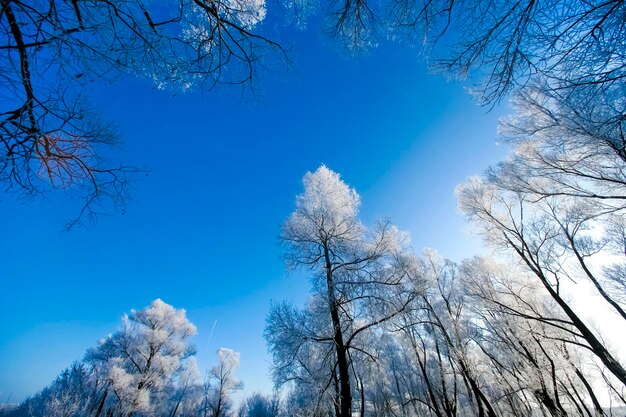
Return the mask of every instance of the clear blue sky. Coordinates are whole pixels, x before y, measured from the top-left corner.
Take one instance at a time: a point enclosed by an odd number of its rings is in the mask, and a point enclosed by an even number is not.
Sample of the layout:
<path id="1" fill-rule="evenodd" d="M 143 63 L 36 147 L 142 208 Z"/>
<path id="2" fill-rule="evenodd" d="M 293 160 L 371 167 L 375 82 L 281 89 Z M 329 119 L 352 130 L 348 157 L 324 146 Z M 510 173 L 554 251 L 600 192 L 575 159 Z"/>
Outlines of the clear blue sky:
<path id="1" fill-rule="evenodd" d="M 152 172 L 136 181 L 126 214 L 100 218 L 95 225 L 62 233 L 64 221 L 78 210 L 79 202 L 62 196 L 22 203 L 0 194 L 3 230 L 0 242 L 0 401 L 17 402 L 40 389 L 100 338 L 115 330 L 123 312 L 144 307 L 157 297 L 177 307 L 184 307 L 200 332 L 195 339 L 200 365 L 210 367 L 219 346 L 241 351 L 242 366 L 238 374 L 250 392 L 269 388 L 268 359 L 262 334 L 269 303 L 287 298 L 300 305 L 308 292 L 308 281 L 299 275 L 285 275 L 278 238 L 280 225 L 292 210 L 302 175 L 324 163 L 362 194 L 362 217 L 366 223 L 384 215 L 412 234 L 416 250 L 429 246 L 456 260 L 480 250 L 478 241 L 467 237 L 455 208 L 454 187 L 468 176 L 477 174 L 504 155 L 505 150 L 496 145 L 496 123 L 499 112 L 476 107 L 461 85 L 447 83 L 442 76 L 429 74 L 417 50 L 387 44 L 363 56 L 347 59 L 314 30 L 290 34 L 292 68 L 288 73 L 262 74 L 256 99 L 235 90 L 222 89 L 204 94 L 170 94 L 152 90 L 147 82 L 124 80 L 109 86 L 96 86 L 91 93 L 107 118 L 114 121 L 125 143 L 115 154 L 127 163 L 148 166 Z M 208 338 L 215 321 L 215 332 Z"/>

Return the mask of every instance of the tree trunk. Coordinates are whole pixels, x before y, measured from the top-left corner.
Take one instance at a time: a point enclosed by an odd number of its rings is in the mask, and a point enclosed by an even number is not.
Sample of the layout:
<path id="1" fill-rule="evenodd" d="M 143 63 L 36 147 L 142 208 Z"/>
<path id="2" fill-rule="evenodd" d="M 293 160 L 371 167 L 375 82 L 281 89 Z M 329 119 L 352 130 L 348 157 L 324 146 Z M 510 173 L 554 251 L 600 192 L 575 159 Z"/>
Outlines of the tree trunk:
<path id="1" fill-rule="evenodd" d="M 349 362 L 347 356 L 347 349 L 344 342 L 339 314 L 339 306 L 336 298 L 333 277 L 332 267 L 329 250 L 325 245 L 324 248 L 324 253 L 326 268 L 326 277 L 329 302 L 331 318 L 333 326 L 333 339 L 335 346 L 337 358 L 337 366 L 339 374 L 340 402 L 340 417 L 351 417 L 352 413 L 352 401 L 349 371 Z"/>
<path id="2" fill-rule="evenodd" d="M 504 237 L 533 273 L 537 276 L 552 298 L 561 308 L 570 320 L 573 326 L 577 329 L 588 344 L 590 349 L 606 367 L 622 384 L 626 385 L 626 370 L 621 364 L 607 349 L 603 344 L 584 323 L 568 304 L 552 286 L 548 279 L 544 274 L 537 261 L 528 257 L 526 244 L 522 236 L 518 236 L 523 246 L 522 248 L 515 244 L 511 238 L 504 232 Z"/>
<path id="3" fill-rule="evenodd" d="M 104 394 L 101 401 L 100 402 L 96 412 L 95 417 L 99 417 L 102 412 L 107 396 L 108 392 L 108 387 L 106 390 L 105 388 Z"/>

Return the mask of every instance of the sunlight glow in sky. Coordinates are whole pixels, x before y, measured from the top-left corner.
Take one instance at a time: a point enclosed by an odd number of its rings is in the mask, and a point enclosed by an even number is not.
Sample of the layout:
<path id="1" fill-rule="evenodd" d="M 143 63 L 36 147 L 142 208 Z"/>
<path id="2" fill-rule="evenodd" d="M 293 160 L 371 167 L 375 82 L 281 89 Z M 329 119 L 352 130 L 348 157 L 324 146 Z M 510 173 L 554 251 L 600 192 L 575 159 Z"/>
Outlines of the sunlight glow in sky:
<path id="1" fill-rule="evenodd" d="M 456 184 L 502 158 L 506 150 L 496 145 L 496 123 L 501 110 L 488 111 L 475 105 L 460 84 L 449 84 L 442 76 L 429 74 L 417 50 L 388 44 L 362 56 L 348 59 L 330 48 L 321 36 L 311 31 L 293 33 L 292 68 L 286 73 L 262 74 L 257 97 L 228 89 L 175 95 L 155 90 L 145 81 L 123 80 L 113 85 L 96 85 L 90 93 L 107 118 L 114 121 L 125 143 L 114 154 L 126 163 L 149 167 L 148 175 L 139 177 L 133 187 L 132 200 L 124 214 L 101 218 L 93 225 L 62 233 L 65 220 L 77 211 L 80 202 L 62 195 L 25 202 L 1 195 L 0 211 L 5 221 L 0 250 L 3 256 L 0 303 L 0 402 L 18 402 L 42 388 L 102 337 L 116 329 L 122 314 L 132 308 L 141 309 L 158 297 L 178 308 L 184 308 L 199 331 L 195 339 L 200 367 L 210 367 L 220 346 L 241 352 L 239 376 L 249 392 L 271 390 L 263 331 L 265 316 L 272 302 L 287 299 L 301 305 L 309 290 L 306 276 L 285 274 L 278 237 L 281 222 L 290 214 L 303 174 L 325 163 L 362 195 L 362 219 L 368 224 L 378 217 L 387 217 L 412 235 L 416 251 L 430 246 L 455 260 L 481 251 L 479 241 L 466 235 L 462 218 L 456 211 L 454 192 Z"/>

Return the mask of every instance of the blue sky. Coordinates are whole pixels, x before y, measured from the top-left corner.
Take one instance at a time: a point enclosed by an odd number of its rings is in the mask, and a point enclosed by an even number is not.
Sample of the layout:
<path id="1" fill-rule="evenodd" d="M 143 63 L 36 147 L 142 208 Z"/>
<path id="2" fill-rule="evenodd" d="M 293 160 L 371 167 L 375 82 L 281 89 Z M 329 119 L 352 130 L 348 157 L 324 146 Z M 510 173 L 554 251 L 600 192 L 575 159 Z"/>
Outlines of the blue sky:
<path id="1" fill-rule="evenodd" d="M 210 92 L 173 94 L 152 90 L 149 83 L 126 78 L 112 85 L 97 85 L 89 92 L 106 117 L 115 123 L 125 144 L 115 155 L 129 164 L 146 165 L 151 171 L 133 184 L 132 199 L 125 213 L 101 218 L 93 225 L 62 233 L 65 220 L 76 212 L 80 202 L 62 195 L 22 203 L 0 194 L 0 214 L 4 220 L 0 250 L 3 262 L 0 285 L 0 401 L 17 402 L 48 384 L 60 371 L 117 326 L 123 312 L 144 307 L 156 297 L 185 310 L 200 332 L 195 339 L 200 365 L 210 367 L 219 346 L 241 351 L 240 376 L 248 392 L 269 389 L 268 359 L 262 335 L 265 317 L 271 302 L 286 299 L 300 305 L 309 291 L 307 279 L 297 274 L 285 274 L 278 239 L 280 224 L 290 214 L 303 174 L 325 163 L 362 194 L 362 218 L 367 224 L 378 217 L 389 217 L 401 228 L 412 233 L 415 248 L 432 247 L 455 260 L 481 251 L 478 240 L 468 237 L 455 206 L 454 187 L 465 178 L 478 173 L 504 156 L 506 150 L 496 144 L 496 123 L 503 110 L 488 111 L 475 105 L 460 83 L 447 83 L 443 76 L 429 74 L 416 49 L 388 44 L 356 58 L 346 58 L 314 30 L 291 33 L 291 70 L 261 75 L 258 96 L 240 95 L 240 90 L 220 89 Z"/>

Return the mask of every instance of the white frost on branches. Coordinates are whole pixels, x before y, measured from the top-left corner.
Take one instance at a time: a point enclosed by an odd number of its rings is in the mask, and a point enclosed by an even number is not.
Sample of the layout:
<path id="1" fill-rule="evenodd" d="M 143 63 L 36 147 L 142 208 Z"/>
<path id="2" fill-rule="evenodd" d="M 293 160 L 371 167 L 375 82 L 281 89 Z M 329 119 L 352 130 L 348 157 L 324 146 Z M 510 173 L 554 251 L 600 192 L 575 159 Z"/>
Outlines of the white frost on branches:
<path id="1" fill-rule="evenodd" d="M 309 172 L 303 177 L 304 192 L 296 197 L 296 209 L 285 223 L 283 230 L 284 235 L 295 239 L 302 243 L 313 242 L 323 239 L 353 240 L 361 236 L 364 230 L 357 217 L 360 204 L 360 198 L 357 192 L 342 181 L 340 175 L 322 165 L 313 173 Z"/>

